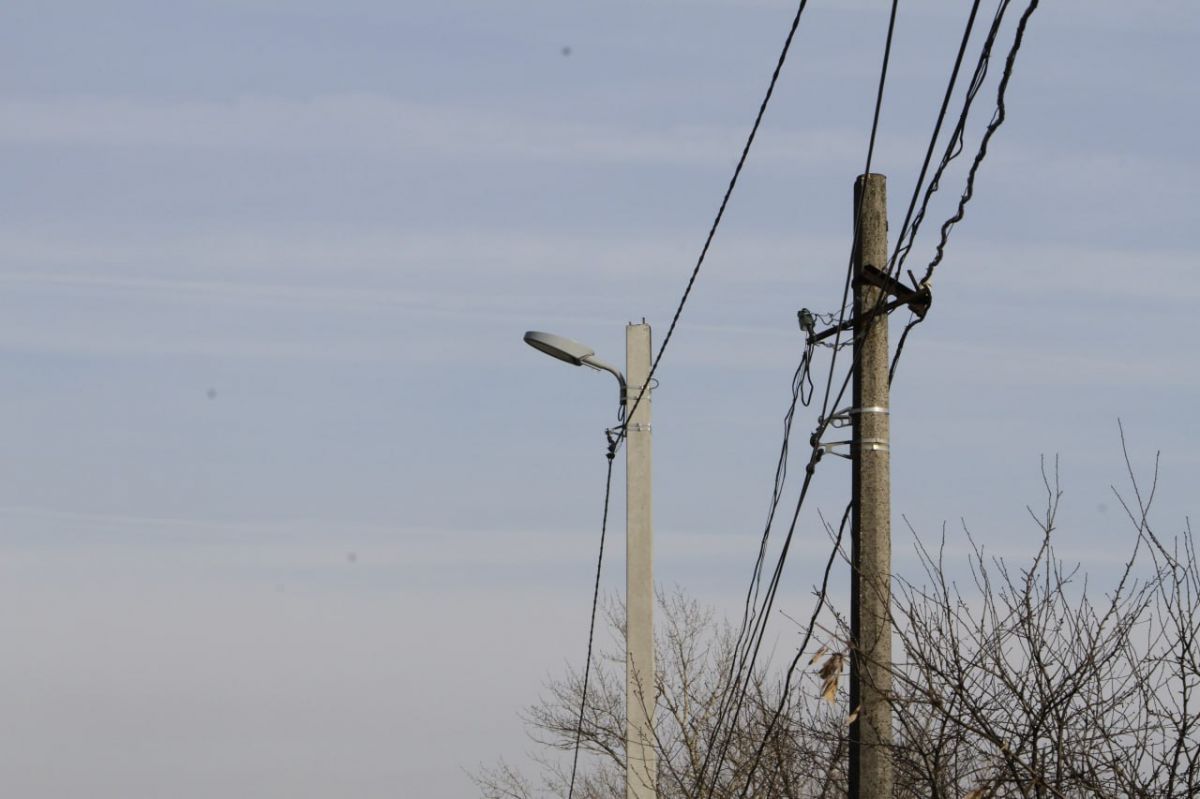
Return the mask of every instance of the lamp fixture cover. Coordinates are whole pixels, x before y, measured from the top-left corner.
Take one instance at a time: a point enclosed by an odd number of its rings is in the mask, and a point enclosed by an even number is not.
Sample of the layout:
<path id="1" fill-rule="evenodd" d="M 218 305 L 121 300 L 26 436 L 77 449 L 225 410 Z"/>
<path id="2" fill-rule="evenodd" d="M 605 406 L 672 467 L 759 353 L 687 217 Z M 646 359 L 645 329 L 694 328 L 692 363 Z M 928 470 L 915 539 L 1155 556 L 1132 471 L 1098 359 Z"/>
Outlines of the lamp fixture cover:
<path id="1" fill-rule="evenodd" d="M 594 355 L 594 351 L 585 345 L 557 335 L 538 331 L 527 331 L 524 336 L 524 341 L 531 346 L 553 357 L 576 366 L 583 365 L 585 359 Z"/>

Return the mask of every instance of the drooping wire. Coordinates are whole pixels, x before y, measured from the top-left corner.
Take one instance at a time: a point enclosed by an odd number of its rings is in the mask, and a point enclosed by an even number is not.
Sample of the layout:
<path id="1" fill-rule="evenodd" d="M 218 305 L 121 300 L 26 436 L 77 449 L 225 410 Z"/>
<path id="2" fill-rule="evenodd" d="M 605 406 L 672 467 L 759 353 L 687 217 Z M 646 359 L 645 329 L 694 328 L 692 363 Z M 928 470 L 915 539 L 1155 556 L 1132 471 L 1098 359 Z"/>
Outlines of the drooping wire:
<path id="1" fill-rule="evenodd" d="M 1007 115 L 1005 102 L 1006 94 L 1013 72 L 1017 55 L 1022 45 L 1029 20 L 1039 4 L 1039 0 L 1030 0 L 1018 22 L 1015 34 L 1005 61 L 1004 70 L 998 85 L 996 109 L 984 133 L 968 174 L 966 185 L 955 212 L 942 226 L 940 239 L 934 256 L 921 279 L 921 284 L 926 285 L 932 278 L 934 272 L 943 260 L 950 232 L 965 215 L 965 207 L 973 196 L 976 175 L 988 151 L 988 145 L 992 137 L 1005 120 Z M 913 316 L 907 323 L 898 342 L 889 370 L 889 385 L 893 380 L 909 333 L 925 318 Z M 965 106 L 959 124 L 959 129 L 965 126 L 965 118 L 970 106 Z"/>
<path id="2" fill-rule="evenodd" d="M 814 349 L 812 344 L 808 342 L 792 380 L 791 401 L 784 417 L 783 434 L 776 469 L 772 496 L 755 565 L 754 572 L 760 574 L 765 561 L 770 532 L 786 485 L 792 427 L 798 403 L 807 407 L 812 401 L 813 384 L 811 377 L 811 361 Z M 738 653 L 743 643 L 743 639 L 754 616 L 753 608 L 757 606 L 760 581 L 752 581 L 748 589 L 743 618 L 734 651 Z M 731 684 L 735 679 L 733 667 L 735 661 L 731 661 L 731 670 L 727 684 Z"/>
<path id="3" fill-rule="evenodd" d="M 975 22 L 982 0 L 974 0 L 954 63 L 917 181 L 916 180 L 903 223 L 900 227 L 895 250 L 889 262 L 889 273 L 893 265 L 898 271 L 897 259 L 902 251 L 906 253 L 911 246 L 911 241 L 916 232 L 915 228 L 911 230 L 908 247 L 904 247 L 904 239 L 909 233 L 915 210 L 940 134 L 953 94 Z M 928 204 L 930 195 L 927 195 L 920 214 L 922 219 Z M 939 177 L 948 161 L 944 159 L 939 169 Z"/>
<path id="4" fill-rule="evenodd" d="M 786 705 L 790 690 L 791 681 L 802 657 L 811 642 L 816 626 L 817 620 L 827 601 L 828 588 L 833 565 L 840 550 L 846 525 L 852 510 L 852 503 L 848 503 L 844 512 L 826 562 L 816 602 L 796 653 L 790 664 L 785 676 L 784 688 L 780 695 L 780 700 L 756 750 L 750 767 L 747 772 L 747 782 L 739 797 L 744 799 L 748 794 L 753 778 L 766 746 Z"/>
<path id="5" fill-rule="evenodd" d="M 1017 54 L 1022 44 L 1029 19 L 1039 4 L 1039 0 L 1031 0 L 1018 23 L 1013 42 L 1005 62 L 1005 68 L 999 83 L 997 94 L 997 105 L 992 118 L 985 131 L 967 177 L 966 186 L 960 198 L 956 211 L 941 227 L 941 238 L 937 246 L 935 256 L 927 268 L 924 280 L 928 282 L 936 268 L 942 261 L 950 232 L 957 223 L 963 219 L 966 206 L 973 197 L 975 181 L 979 167 L 986 156 L 991 138 L 1006 119 L 1005 95 L 1011 78 Z"/>
<path id="6" fill-rule="evenodd" d="M 825 601 L 826 592 L 830 568 L 841 541 L 843 530 L 851 508 L 848 506 L 839 529 L 837 538 L 829 560 L 818 596 L 817 604 L 804 635 L 803 642 L 787 672 L 779 704 L 762 738 L 746 776 L 746 783 L 741 793 L 743 798 L 747 795 L 752 784 L 755 771 L 776 724 L 784 709 L 792 678 L 800 658 L 812 635 L 815 628 L 816 619 Z M 977 156 L 972 168 L 971 176 L 968 180 L 968 189 L 973 188 L 973 176 L 983 158 L 986 154 L 986 140 L 1004 120 L 1004 112 L 1003 107 L 1004 93 L 1010 76 L 1016 53 L 1020 46 L 1029 17 L 1038 5 L 1038 0 L 1031 0 L 1018 25 L 1017 32 L 1006 63 L 1005 75 L 1002 79 L 998 95 L 998 107 L 981 146 L 981 153 Z M 987 43 L 981 56 L 981 65 L 977 70 L 976 77 L 964 109 L 964 119 L 960 120 L 960 127 L 965 127 L 965 116 L 970 106 L 970 101 L 978 91 L 986 71 L 987 60 L 990 56 L 991 49 L 1001 20 L 1011 0 L 1002 0 L 998 8 L 997 17 Z M 959 209 L 955 216 L 948 220 L 948 226 L 943 226 L 943 248 L 945 243 L 945 238 L 953 224 L 961 219 L 965 204 L 970 200 L 970 190 L 964 192 L 964 196 L 960 203 Z M 916 322 L 910 323 L 901 337 L 899 345 L 889 373 L 889 382 L 894 375 L 898 359 L 909 331 Z M 768 593 L 768 599 L 760 616 L 764 623 L 774 597 L 774 591 L 777 587 L 777 577 L 773 577 Z M 822 421 L 814 435 L 814 442 L 818 439 L 824 428 L 828 423 L 826 415 L 828 407 L 828 396 L 829 392 L 827 387 L 825 407 L 822 416 Z M 838 405 L 848 386 L 853 370 L 853 365 L 847 374 L 834 402 L 834 408 Z M 961 133 L 956 131 L 956 137 L 960 142 L 956 145 L 952 145 L 948 150 L 951 160 L 961 149 Z M 801 490 L 801 496 L 797 504 L 797 515 L 807 493 L 808 483 L 807 479 Z M 935 127 L 934 140 L 935 142 L 941 123 L 940 114 L 939 121 Z M 931 268 L 927 273 L 921 284 L 925 284 L 933 272 Z M 945 167 L 945 161 L 940 168 L 935 181 L 940 179 L 941 172 Z M 857 225 L 861 207 L 856 214 L 856 226 L 855 237 L 857 240 Z M 832 381 L 834 370 L 832 362 L 828 379 Z M 751 659 L 749 668 L 752 672 L 756 656 Z M 969 30 L 964 36 L 964 47 L 969 35 Z M 973 8 L 969 27 L 974 18 L 975 9 Z M 777 576 L 782 565 L 781 561 L 776 568 Z M 928 163 L 928 154 L 926 164 L 922 171 L 923 177 Z M 920 182 L 914 192 L 914 196 L 919 192 Z M 947 91 L 947 97 L 952 91 L 952 86 Z M 792 530 L 789 530 L 788 539 L 790 540 Z M 955 73 L 959 65 L 956 60 Z M 925 209 L 923 205 L 921 215 L 923 216 Z M 819 454 L 820 450 L 814 450 L 814 454 Z M 761 633 L 757 644 L 761 644 Z M 786 557 L 785 553 L 781 555 L 781 560 Z M 843 308 L 846 304 L 844 296 L 843 301 Z M 959 61 L 962 56 L 960 48 Z M 928 202 L 928 192 L 926 199 L 926 206 Z M 854 361 L 858 362 L 856 353 Z M 931 267 L 936 267 L 936 261 Z M 795 516 L 792 521 L 795 526 Z M 810 475 L 812 463 L 810 461 Z M 913 207 L 910 203 L 910 212 Z M 942 251 L 939 247 L 939 256 Z M 869 167 L 865 172 L 869 173 Z M 954 76 L 951 80 L 953 84 Z"/>
<path id="7" fill-rule="evenodd" d="M 652 385 L 656 372 L 685 307 L 745 164 L 788 55 L 808 0 L 800 0 L 799 4 L 765 93 L 734 171 L 671 321 L 644 383 L 640 388 L 631 407 L 622 411 L 616 438 L 610 436 L 609 465 L 604 514 L 605 522 L 602 527 L 601 558 L 611 482 L 612 459 L 616 449 L 628 434 L 628 420 L 632 419 L 648 388 Z M 586 702 L 587 681 L 591 658 L 592 639 L 599 582 L 600 563 L 598 560 L 596 589 L 594 594 L 591 626 L 588 648 L 588 664 L 585 668 L 583 692 L 568 799 L 573 796 Z M 806 356 L 806 363 L 811 357 L 811 350 Z"/>
<path id="8" fill-rule="evenodd" d="M 645 383 L 638 392 L 626 418 L 631 420 L 654 377 L 688 300 L 746 162 L 785 63 L 804 12 L 809 0 L 800 0 L 788 33 L 746 141 L 717 211 L 662 342 L 652 364 Z M 627 433 L 627 421 L 620 426 L 619 437 L 623 439 Z"/>
<path id="9" fill-rule="evenodd" d="M 740 173 L 744 164 L 770 98 L 798 25 L 800 17 L 807 3 L 806 0 L 802 0 L 793 23 L 778 64 L 773 75 L 766 95 L 761 106 L 733 176 L 727 189 L 716 217 L 710 230 L 695 266 L 692 272 L 682 297 L 677 308 L 666 336 L 656 356 L 645 384 L 648 386 L 658 366 L 682 313 L 683 308 L 689 297 L 706 255 L 713 239 Z M 1001 82 L 998 101 L 998 107 L 992 121 L 989 125 L 980 149 L 972 166 L 968 180 L 968 185 L 960 201 L 958 210 L 955 215 L 942 226 L 942 239 L 938 247 L 938 254 L 930 265 L 923 282 L 927 281 L 936 267 L 941 261 L 944 252 L 944 248 L 950 231 L 957 222 L 961 220 L 965 211 L 965 206 L 970 200 L 973 195 L 974 179 L 979 166 L 986 154 L 988 141 L 997 128 L 1003 123 L 1005 117 L 1004 104 L 1004 94 L 1015 58 L 1016 52 L 1019 47 L 1024 34 L 1027 21 L 1029 17 L 1038 5 L 1038 0 L 1031 0 L 1030 4 L 1023 15 L 1019 24 L 1017 35 L 1007 61 L 1005 74 Z M 742 665 L 737 668 L 739 679 L 743 673 L 747 675 L 746 679 L 747 683 L 753 670 L 765 631 L 765 623 L 773 605 L 775 593 L 778 587 L 780 574 L 787 555 L 800 511 L 806 496 L 815 469 L 815 465 L 823 451 L 820 447 L 814 444 L 813 454 L 806 469 L 806 476 L 786 538 L 771 580 L 768 584 L 768 589 L 762 612 L 744 617 L 744 624 L 747 619 L 757 617 L 755 626 L 749 640 L 755 641 L 753 652 L 750 656 L 748 668 L 745 668 L 745 654 L 742 655 Z M 969 98 L 963 109 L 963 115 L 960 121 L 960 129 L 956 130 L 957 146 L 953 142 L 947 150 L 948 156 L 943 162 L 929 187 L 921 210 L 916 216 L 912 215 L 912 204 L 910 203 L 909 210 L 904 227 L 908 229 L 908 244 L 904 246 L 903 250 L 900 249 L 900 239 L 897 243 L 897 251 L 900 255 L 898 263 L 902 263 L 911 247 L 912 240 L 923 217 L 930 197 L 937 189 L 941 175 L 947 163 L 959 154 L 962 148 L 961 135 L 961 128 L 965 127 L 966 115 L 970 107 L 970 102 L 978 90 L 978 85 L 973 85 L 972 90 L 969 94 Z M 807 368 L 807 363 L 811 358 L 811 347 L 806 351 L 802 367 L 805 371 L 798 369 L 793 381 L 793 401 L 786 418 L 785 429 L 785 439 L 782 472 L 777 465 L 776 486 L 771 509 L 769 515 L 769 519 L 773 519 L 782 490 L 781 480 L 786 477 L 786 441 L 790 437 L 791 419 L 794 410 L 796 398 L 800 396 L 802 381 L 798 382 L 802 376 L 808 376 L 811 381 Z M 898 0 L 893 0 L 892 13 L 889 23 L 888 37 L 878 94 L 866 165 L 864 173 L 869 175 L 879 118 L 879 109 L 883 94 L 883 86 L 886 75 L 887 67 L 895 21 L 896 9 Z M 817 607 L 813 613 L 813 618 L 809 625 L 804 638 L 805 643 L 801 647 L 800 652 L 802 652 L 810 639 L 814 628 L 816 617 L 824 602 L 833 556 L 836 552 L 841 540 L 842 533 L 846 520 L 844 515 L 838 534 L 834 549 L 829 562 L 826 567 L 821 589 L 819 594 Z M 830 391 L 835 370 L 835 364 L 831 362 L 823 406 L 823 411 L 819 425 L 813 436 L 813 441 L 817 442 L 830 421 L 827 415 Z M 774 725 L 778 719 L 783 707 L 777 710 L 757 751 L 754 762 L 747 776 L 747 783 L 741 794 L 744 798 L 752 783 L 753 775 Z M 754 599 L 757 600 L 759 588 L 761 584 L 761 576 L 767 537 L 770 531 L 770 522 L 764 534 L 763 544 L 760 548 L 760 555 L 755 570 L 753 594 Z M 586 704 L 587 672 L 585 668 L 584 687 L 584 707 L 581 707 L 580 722 L 577 728 L 577 735 L 575 759 L 577 765 L 580 736 L 582 731 L 582 723 Z M 909 331 L 916 322 L 912 322 L 904 331 L 892 363 L 889 379 L 894 376 L 899 356 Z M 709 797 L 711 797 L 716 784 L 716 775 L 719 771 L 729 744 L 729 735 L 727 735 L 722 749 L 722 753 L 717 763 L 717 770 L 714 774 L 713 782 L 709 790 Z M 847 306 L 846 299 L 848 295 L 850 283 L 850 271 L 848 271 L 846 283 L 843 292 L 842 312 L 839 318 L 839 328 L 844 321 L 845 310 Z M 611 483 L 611 454 L 626 434 L 626 427 L 623 423 L 618 429 L 617 436 L 613 445 L 614 449 L 610 449 L 609 483 Z M 990 54 L 990 44 L 985 50 L 985 55 L 981 58 L 982 74 L 977 71 L 975 83 L 982 84 L 982 78 L 986 73 L 987 58 Z M 999 25 L 999 20 L 1003 15 L 1003 10 L 1007 8 L 1011 0 L 1002 0 L 997 13 L 997 19 L 994 25 L 990 41 L 994 41 L 995 35 L 995 30 Z M 745 694 L 746 690 L 744 685 L 738 693 L 738 702 L 734 712 L 734 717 L 729 728 L 731 734 L 733 729 L 736 725 L 737 716 L 740 709 L 741 701 Z M 848 386 L 853 366 L 846 376 L 834 401 L 835 406 L 839 403 Z M 799 652 L 787 672 L 787 682 L 785 686 L 785 695 L 800 656 Z M 703 779 L 707 771 L 708 757 L 711 753 L 713 747 L 709 746 L 709 751 L 706 755 L 705 766 L 701 771 L 701 784 L 696 787 L 701 788 Z M 644 386 L 637 396 L 629 415 L 630 417 L 645 393 Z M 857 229 L 861 215 L 861 199 L 855 217 L 855 239 L 857 239 Z M 945 103 L 935 129 L 934 139 L 935 141 L 942 122 L 942 117 L 945 112 Z M 719 716 L 718 723 L 714 725 L 714 730 L 719 730 L 723 724 L 724 709 Z M 607 518 L 608 495 L 609 491 L 606 487 L 605 510 L 605 527 Z M 925 175 L 929 161 L 928 153 L 925 164 L 922 168 L 921 177 Z M 571 783 L 572 794 L 575 780 L 575 769 L 573 765 Z M 588 662 L 590 667 L 591 639 L 591 633 L 589 633 L 589 649 Z M 978 1 L 973 8 L 971 18 L 973 22 L 978 5 Z M 946 93 L 948 97 L 953 87 L 954 77 L 951 78 L 951 86 Z M 837 350 L 841 348 L 835 342 L 834 347 L 834 357 L 835 361 Z M 593 610 L 593 628 L 595 611 L 596 598 L 594 595 Z M 970 31 L 968 26 L 968 30 L 964 37 L 964 47 Z M 908 219 L 913 219 L 912 227 L 908 227 Z M 602 529 L 601 558 L 603 550 L 603 531 Z M 732 683 L 726 687 L 726 694 L 732 687 Z M 914 196 L 919 191 L 920 183 L 920 178 Z M 897 258 L 894 254 L 891 262 L 896 263 Z M 739 634 L 739 641 L 741 641 L 745 631 Z M 959 65 L 956 61 L 955 70 L 956 76 Z M 811 402 L 811 382 L 808 397 Z M 599 579 L 599 565 L 598 563 L 597 580 Z M 722 698 L 722 707 L 726 704 Z M 962 54 L 960 50 L 959 59 L 961 60 Z M 903 229 L 901 239 L 905 236 Z M 839 329 L 838 335 L 840 337 L 841 330 Z M 597 583 L 597 596 L 598 594 L 598 581 Z M 807 405 L 808 401 L 802 403 Z M 897 264 L 897 272 L 899 267 Z"/>
<path id="10" fill-rule="evenodd" d="M 614 460 L 619 441 L 611 431 L 605 431 L 608 439 L 607 460 L 607 469 L 602 521 L 589 628 L 587 648 L 582 685 L 579 716 L 576 729 L 572 767 L 569 788 L 568 799 L 573 799 L 586 707 L 597 609 L 605 542 L 612 481 L 613 467 Z"/>
<path id="11" fill-rule="evenodd" d="M 964 140 L 966 127 L 973 104 L 985 81 L 990 64 L 991 55 L 1011 0 L 1000 0 L 982 46 L 971 80 L 964 98 L 959 118 L 949 139 L 938 167 L 926 188 L 920 209 L 914 214 L 906 215 L 906 221 L 897 237 L 896 248 L 890 261 L 891 271 L 897 277 L 901 274 L 914 240 L 927 212 L 932 196 L 939 190 L 942 177 L 950 163 L 960 155 L 965 146 Z M 931 149 L 936 142 L 940 129 L 940 120 L 931 139 Z M 921 184 L 919 180 L 914 189 L 914 196 L 920 192 Z M 945 98 L 949 98 L 953 88 L 951 84 Z"/>
<path id="12" fill-rule="evenodd" d="M 818 602 L 805 633 L 803 642 L 788 670 L 785 679 L 780 701 L 756 752 L 754 759 L 748 773 L 746 785 L 741 794 L 744 798 L 750 787 L 754 772 L 779 718 L 783 711 L 790 688 L 791 680 L 804 649 L 811 638 L 817 616 L 825 599 L 825 588 L 828 577 L 828 569 L 832 562 L 832 558 L 840 544 L 842 532 L 840 526 L 837 541 L 827 568 L 825 579 L 822 584 L 822 589 L 818 597 Z M 1010 74 L 1017 50 L 1020 46 L 1021 40 L 1029 17 L 1036 8 L 1039 0 L 1032 0 L 1021 18 L 1009 57 L 1006 63 L 1005 77 L 1001 80 L 1001 87 L 999 91 L 998 105 L 999 109 L 993 119 L 1003 122 L 1003 114 L 1002 110 L 1004 91 Z M 995 31 L 998 27 L 1004 12 L 1009 4 L 1009 0 L 1002 0 L 997 13 L 997 18 L 993 25 L 993 29 L 985 46 L 981 59 L 982 69 L 977 69 L 976 82 L 982 82 L 982 74 L 986 74 L 986 65 L 987 59 L 990 55 L 991 48 L 995 38 Z M 889 372 L 889 382 L 894 376 L 898 358 L 908 334 L 915 322 L 911 322 L 905 330 L 901 338 Z M 849 379 L 849 374 L 843 383 L 842 388 L 835 403 L 836 406 L 845 390 Z M 974 86 L 970 96 L 973 100 L 974 95 L 978 90 L 978 86 Z M 937 132 L 941 125 L 940 120 L 935 129 L 934 137 L 936 142 Z M 964 117 L 969 108 L 969 101 L 964 109 Z M 977 156 L 976 167 L 983 158 Z M 926 283 L 929 278 L 928 272 L 922 284 Z M 847 516 L 844 516 L 842 522 L 844 528 Z M 964 34 L 964 44 L 969 34 Z M 960 126 L 965 126 L 965 122 L 960 120 Z M 974 8 L 970 19 L 974 19 Z M 986 147 L 980 147 L 986 154 Z M 848 515 L 851 509 L 848 505 L 847 510 Z M 960 48 L 959 60 L 962 57 Z M 944 162 L 938 174 L 944 167 Z M 925 212 L 923 206 L 921 214 Z M 956 133 L 956 137 L 962 135 Z M 970 26 L 971 20 L 967 24 Z M 958 67 L 956 62 L 956 72 Z M 952 85 L 948 92 L 952 90 Z M 917 190 L 919 192 L 919 182 Z M 965 199 L 969 200 L 969 196 Z"/>
<path id="13" fill-rule="evenodd" d="M 810 440 L 813 448 L 790 526 L 779 555 L 760 610 L 754 613 L 748 609 L 744 616 L 729 680 L 723 692 L 713 730 L 714 735 L 725 729 L 708 789 L 708 798 L 712 797 L 733 736 L 763 640 L 801 508 L 809 490 L 817 462 L 823 452 L 819 444 L 820 436 L 829 422 L 827 408 L 839 346 L 835 339 L 819 427 Z M 890 13 L 866 159 L 864 174 L 869 174 L 873 158 L 894 34 L 899 0 L 893 0 Z M 748 605 L 759 596 L 765 552 L 770 533 L 770 524 L 763 535 L 748 594 Z M 849 260 L 839 318 L 839 338 L 846 311 L 853 261 L 853 251 Z M 707 749 L 701 768 L 697 796 L 701 794 L 713 751 L 714 738 Z M 862 196 L 860 195 L 855 215 L 855 242 L 861 215 Z M 773 518 L 778 499 L 774 499 L 769 518 Z M 752 768 L 747 784 L 747 791 L 753 774 Z M 745 637 L 746 627 L 750 627 L 749 638 Z M 726 723 L 726 717 L 731 711 L 733 716 Z M 846 380 L 838 397 L 845 391 Z M 738 650 L 744 640 L 744 649 Z"/>
<path id="14" fill-rule="evenodd" d="M 897 253 L 907 253 L 907 247 L 902 250 L 900 244 L 909 230 L 914 235 L 947 164 L 956 156 L 961 148 L 961 136 L 966 123 L 966 116 L 984 75 L 994 40 L 1004 13 L 1011 0 L 1000 0 L 992 28 L 981 52 L 980 61 L 956 131 L 925 196 L 921 209 L 914 217 L 913 207 L 929 165 L 953 91 L 981 0 L 975 0 L 968 19 L 926 155 L 897 242 L 897 249 L 888 263 L 896 262 Z M 834 357 L 831 362 L 822 410 L 821 419 L 829 418 L 829 397 L 831 384 L 835 370 L 837 352 L 842 346 L 840 339 L 845 323 L 845 312 L 850 306 L 849 295 L 853 274 L 853 250 L 844 280 L 840 315 L 833 345 Z M 853 239 L 857 241 L 861 215 L 861 195 L 855 209 Z M 880 293 L 876 307 L 868 313 L 878 313 L 886 301 L 886 294 Z M 873 153 L 873 133 L 872 146 L 868 148 L 867 163 L 863 174 L 869 174 Z M 876 125 L 878 120 L 878 110 L 882 95 L 883 82 L 881 77 L 880 91 L 876 106 Z M 848 383 L 843 382 L 842 390 L 832 405 L 837 407 Z M 847 375 L 847 381 L 857 361 L 857 354 Z M 900 263 L 894 268 L 897 275 L 904 260 L 901 254 Z M 886 73 L 886 54 L 883 72 Z M 907 333 L 901 339 L 901 347 Z M 892 20 L 894 24 L 895 3 Z"/>
<path id="15" fill-rule="evenodd" d="M 865 176 L 870 174 L 883 99 L 898 7 L 898 0 L 893 0 L 890 15 L 875 104 L 871 131 L 863 174 Z M 829 398 L 843 331 L 853 275 L 854 246 L 848 259 L 841 301 L 841 311 L 834 338 L 833 349 L 822 407 L 821 418 L 829 416 Z M 857 243 L 862 211 L 862 205 L 865 193 L 865 184 L 855 204 L 852 241 Z M 852 309 L 852 314 L 858 309 Z"/>
<path id="16" fill-rule="evenodd" d="M 778 720 L 783 711 L 790 688 L 792 678 L 800 658 L 812 635 L 817 617 L 825 598 L 829 567 L 840 543 L 844 526 L 851 509 L 848 505 L 838 535 L 823 581 L 817 604 L 805 633 L 803 641 L 787 672 L 779 704 L 763 736 L 747 774 L 747 782 L 740 796 L 746 797 L 752 783 L 753 775 Z M 1003 121 L 1003 96 L 1028 19 L 1038 4 L 1038 0 L 1031 0 L 1020 21 L 1006 64 L 1005 76 L 1002 80 L 998 100 L 998 110 L 993 120 Z M 908 333 L 915 321 L 905 329 L 889 372 L 889 382 L 894 376 L 898 358 Z M 843 383 L 837 404 L 848 383 L 849 375 Z M 1001 4 L 1000 15 L 1008 5 L 1007 1 Z M 990 51 L 990 44 L 984 55 L 985 59 Z M 983 158 L 977 156 L 976 167 Z M 986 154 L 986 147 L 981 146 L 981 150 Z M 923 283 L 929 279 L 927 275 Z"/>

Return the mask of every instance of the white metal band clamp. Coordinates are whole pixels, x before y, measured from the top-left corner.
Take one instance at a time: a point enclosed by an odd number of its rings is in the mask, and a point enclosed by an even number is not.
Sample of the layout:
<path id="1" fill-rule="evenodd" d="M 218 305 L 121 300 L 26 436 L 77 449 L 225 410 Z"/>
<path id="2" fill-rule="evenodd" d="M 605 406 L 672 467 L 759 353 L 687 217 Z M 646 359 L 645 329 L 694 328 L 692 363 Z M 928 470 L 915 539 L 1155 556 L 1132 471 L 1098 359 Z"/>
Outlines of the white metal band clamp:
<path id="1" fill-rule="evenodd" d="M 859 408 L 847 408 L 834 412 L 829 418 L 829 422 L 831 426 L 841 428 L 851 424 L 853 416 L 864 414 L 878 414 L 889 415 L 890 412 L 888 408 L 880 406 L 868 406 Z"/>
<path id="2" fill-rule="evenodd" d="M 845 446 L 852 450 L 854 443 L 853 439 L 816 444 L 815 448 L 823 454 L 831 454 L 848 459 L 853 457 L 849 452 L 840 452 L 836 448 L 840 446 Z M 888 440 L 871 438 L 861 440 L 860 445 L 860 450 L 890 453 L 890 448 Z"/>

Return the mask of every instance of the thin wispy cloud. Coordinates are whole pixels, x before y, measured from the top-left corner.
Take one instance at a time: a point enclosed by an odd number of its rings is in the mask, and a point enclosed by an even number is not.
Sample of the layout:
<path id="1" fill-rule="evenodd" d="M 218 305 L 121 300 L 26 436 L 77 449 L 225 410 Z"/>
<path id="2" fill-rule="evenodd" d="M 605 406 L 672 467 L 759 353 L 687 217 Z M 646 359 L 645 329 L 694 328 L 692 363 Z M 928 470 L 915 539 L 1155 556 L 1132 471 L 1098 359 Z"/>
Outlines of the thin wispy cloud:
<path id="1" fill-rule="evenodd" d="M 692 125 L 652 128 L 583 122 L 488 110 L 472 105 L 422 104 L 379 95 L 354 94 L 325 96 L 304 100 L 275 97 L 244 97 L 229 102 L 167 101 L 134 98 L 88 97 L 0 100 L 0 142 L 51 147 L 148 147 L 206 151 L 236 150 L 289 154 L 351 151 L 391 161 L 420 161 L 433 157 L 464 157 L 476 162 L 500 158 L 543 161 L 579 161 L 597 164 L 644 164 L 723 168 L 745 134 L 744 125 Z M 809 168 L 823 166 L 832 158 L 857 156 L 859 146 L 850 130 L 805 129 L 776 132 L 755 158 L 782 167 Z"/>

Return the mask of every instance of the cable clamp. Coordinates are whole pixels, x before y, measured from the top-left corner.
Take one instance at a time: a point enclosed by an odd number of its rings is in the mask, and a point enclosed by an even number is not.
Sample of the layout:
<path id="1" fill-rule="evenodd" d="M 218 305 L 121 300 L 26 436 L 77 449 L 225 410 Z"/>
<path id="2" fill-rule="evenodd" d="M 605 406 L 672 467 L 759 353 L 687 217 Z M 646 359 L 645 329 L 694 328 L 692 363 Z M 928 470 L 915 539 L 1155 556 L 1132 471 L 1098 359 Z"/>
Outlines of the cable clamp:
<path id="1" fill-rule="evenodd" d="M 652 430 L 650 423 L 637 423 L 631 422 L 626 425 L 626 430 L 629 432 L 641 432 L 650 433 Z"/>
<path id="2" fill-rule="evenodd" d="M 848 459 L 852 459 L 852 452 L 840 452 L 835 447 L 846 446 L 849 450 L 853 450 L 854 440 L 842 440 L 816 444 L 815 448 L 823 454 L 829 454 Z M 872 451 L 890 453 L 890 447 L 888 441 L 883 439 L 862 439 L 860 449 L 864 451 Z"/>
<path id="3" fill-rule="evenodd" d="M 888 408 L 880 406 L 868 406 L 859 408 L 845 408 L 835 412 L 829 416 L 829 420 L 830 426 L 837 428 L 842 428 L 850 425 L 853 421 L 851 417 L 863 414 L 879 414 L 888 415 L 890 412 Z"/>
<path id="4" fill-rule="evenodd" d="M 851 456 L 848 452 L 839 452 L 834 448 L 844 445 L 848 447 L 854 442 L 848 440 L 838 441 L 822 443 L 817 443 L 816 448 L 823 454 L 830 454 L 845 458 L 850 460 Z"/>
<path id="5" fill-rule="evenodd" d="M 822 426 L 828 426 L 836 428 L 843 428 L 849 425 L 851 421 L 846 410 L 845 409 L 832 413 L 827 419 L 822 416 L 818 416 L 818 424 Z"/>

